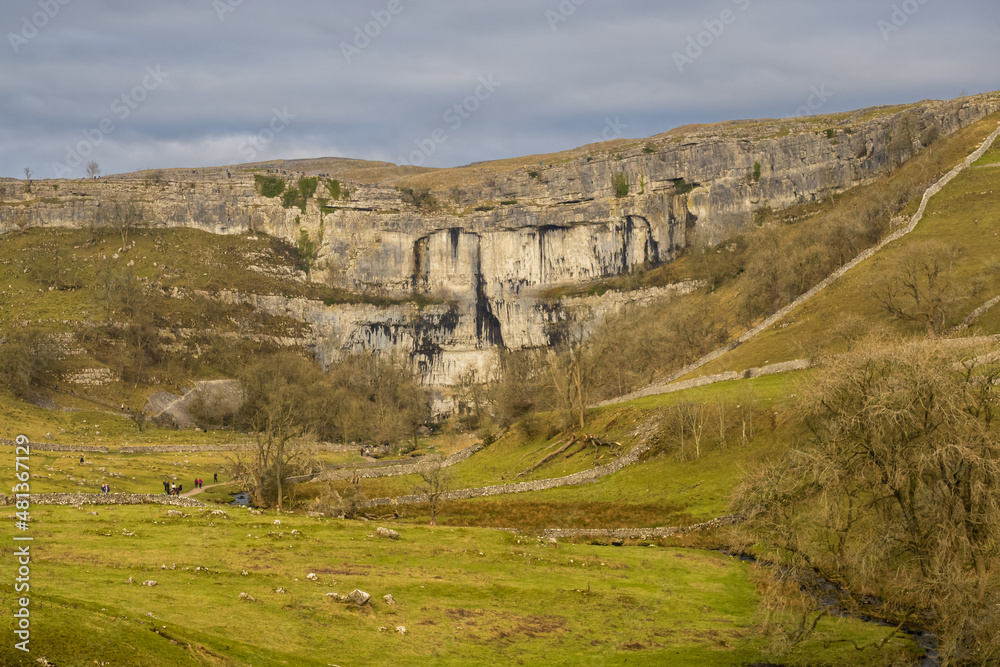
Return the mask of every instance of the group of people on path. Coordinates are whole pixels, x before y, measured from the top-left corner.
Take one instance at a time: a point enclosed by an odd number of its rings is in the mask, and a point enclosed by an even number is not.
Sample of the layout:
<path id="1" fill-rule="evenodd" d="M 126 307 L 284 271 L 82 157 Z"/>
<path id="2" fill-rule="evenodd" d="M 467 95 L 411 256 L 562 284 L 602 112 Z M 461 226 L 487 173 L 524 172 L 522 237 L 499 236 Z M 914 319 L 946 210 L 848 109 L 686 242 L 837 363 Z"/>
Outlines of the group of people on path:
<path id="1" fill-rule="evenodd" d="M 110 484 L 102 484 L 101 487 L 101 492 L 106 493 L 110 493 Z"/>
<path id="2" fill-rule="evenodd" d="M 164 493 L 168 495 L 182 495 L 182 484 L 176 484 L 167 481 L 163 481 Z M 203 488 L 203 478 L 196 478 L 194 481 L 195 488 L 199 489 Z M 218 481 L 218 473 L 213 473 L 213 481 L 217 483 Z"/>

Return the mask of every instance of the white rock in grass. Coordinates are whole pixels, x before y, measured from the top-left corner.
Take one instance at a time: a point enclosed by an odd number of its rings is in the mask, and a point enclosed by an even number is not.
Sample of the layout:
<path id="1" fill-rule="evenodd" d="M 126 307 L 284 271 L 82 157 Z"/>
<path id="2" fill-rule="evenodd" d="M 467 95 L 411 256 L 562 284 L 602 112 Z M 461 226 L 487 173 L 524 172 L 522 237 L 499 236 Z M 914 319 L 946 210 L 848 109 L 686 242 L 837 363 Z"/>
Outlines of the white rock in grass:
<path id="1" fill-rule="evenodd" d="M 391 594 L 387 594 L 383 596 L 383 599 L 386 605 L 391 606 L 395 606 L 396 602 Z"/>
<path id="2" fill-rule="evenodd" d="M 318 580 L 318 576 L 317 575 L 313 573 L 309 573 L 306 578 L 309 580 L 314 581 Z"/>
<path id="3" fill-rule="evenodd" d="M 154 587 L 158 585 L 158 583 L 154 580 L 147 580 L 141 583 L 141 585 L 150 587 Z"/>
<path id="4" fill-rule="evenodd" d="M 407 634 L 407 630 L 405 626 L 397 626 L 396 628 L 396 632 L 400 635 L 405 635 Z"/>
<path id="5" fill-rule="evenodd" d="M 385 528 L 381 526 L 377 528 L 376 533 L 379 537 L 384 538 L 395 540 L 399 538 L 399 534 L 397 531 Z"/>
<path id="6" fill-rule="evenodd" d="M 345 597 L 347 600 L 359 606 L 359 607 L 368 603 L 371 599 L 371 595 L 358 589 L 355 589 Z"/>

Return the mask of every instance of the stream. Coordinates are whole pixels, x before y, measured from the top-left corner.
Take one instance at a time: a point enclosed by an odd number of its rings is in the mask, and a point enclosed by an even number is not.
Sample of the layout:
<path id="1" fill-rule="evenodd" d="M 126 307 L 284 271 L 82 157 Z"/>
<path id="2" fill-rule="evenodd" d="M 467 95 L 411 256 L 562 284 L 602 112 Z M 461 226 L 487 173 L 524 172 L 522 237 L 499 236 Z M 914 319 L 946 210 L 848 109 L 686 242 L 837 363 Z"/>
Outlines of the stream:
<path id="1" fill-rule="evenodd" d="M 896 626 L 875 615 L 850 611 L 843 602 L 847 597 L 840 585 L 817 572 L 791 574 L 788 569 L 761 561 L 749 554 L 732 552 L 718 548 L 717 552 L 731 557 L 735 557 L 744 562 L 762 565 L 778 570 L 785 576 L 796 576 L 801 593 L 812 598 L 817 604 L 818 609 L 834 616 L 853 619 L 887 628 Z M 937 646 L 937 636 L 926 629 L 903 625 L 898 632 L 912 637 L 920 649 L 924 651 L 924 657 L 912 667 L 940 667 Z M 864 606 L 877 607 L 881 605 L 881 600 L 870 596 L 861 602 Z"/>

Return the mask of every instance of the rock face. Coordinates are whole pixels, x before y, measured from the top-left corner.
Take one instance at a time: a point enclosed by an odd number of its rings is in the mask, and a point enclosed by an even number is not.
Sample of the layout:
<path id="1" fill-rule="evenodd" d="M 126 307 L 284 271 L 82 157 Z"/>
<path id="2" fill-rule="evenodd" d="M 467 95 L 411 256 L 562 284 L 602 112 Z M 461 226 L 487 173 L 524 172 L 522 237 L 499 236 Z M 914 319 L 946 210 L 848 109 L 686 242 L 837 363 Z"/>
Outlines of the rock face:
<path id="1" fill-rule="evenodd" d="M 950 102 L 930 102 L 899 109 L 875 109 L 819 119 L 742 122 L 684 128 L 648 140 L 597 145 L 570 152 L 537 167 L 489 163 L 401 178 L 351 180 L 351 175 L 320 178 L 318 192 L 301 209 L 261 195 L 250 169 L 175 171 L 164 174 L 136 174 L 91 181 L 36 182 L 35 189 L 46 193 L 26 206 L 0 207 L 0 232 L 25 223 L 69 227 L 87 225 L 108 197 L 129 197 L 141 202 L 146 223 L 167 227 L 192 227 L 219 234 L 266 232 L 296 243 L 304 233 L 318 244 L 315 276 L 334 286 L 381 297 L 415 298 L 403 305 L 336 305 L 272 295 L 221 293 L 215 297 L 298 319 L 313 326 L 310 343 L 324 363 L 359 349 L 405 352 L 430 385 L 454 385 L 466 373 L 486 374 L 498 350 L 543 346 L 558 342 L 570 320 L 584 328 L 635 300 L 665 299 L 694 285 L 653 293 L 553 303 L 540 297 L 543 290 L 614 276 L 672 261 L 679 251 L 695 243 L 718 243 L 740 232 L 759 210 L 808 202 L 871 181 L 939 136 L 947 135 L 1000 109 L 1000 96 L 991 94 Z M 432 189 L 437 208 L 405 195 L 403 188 L 426 186 Z M 0 200 L 31 198 L 20 193 L 20 183 L 0 183 Z M 299 175 L 285 172 L 276 172 L 293 187 Z M 628 194 L 620 189 L 623 177 L 628 181 Z"/>

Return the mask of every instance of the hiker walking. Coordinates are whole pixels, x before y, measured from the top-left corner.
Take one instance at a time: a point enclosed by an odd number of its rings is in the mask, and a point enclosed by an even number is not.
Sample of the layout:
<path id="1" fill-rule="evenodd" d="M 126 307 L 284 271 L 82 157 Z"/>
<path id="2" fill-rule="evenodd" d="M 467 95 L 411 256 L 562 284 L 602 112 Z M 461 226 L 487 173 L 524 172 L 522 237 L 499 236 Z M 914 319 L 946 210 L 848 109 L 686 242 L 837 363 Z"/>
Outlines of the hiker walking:
<path id="1" fill-rule="evenodd" d="M 217 471 L 214 475 L 213 481 L 216 482 L 218 481 L 218 475 Z"/>
<path id="2" fill-rule="evenodd" d="M 164 493 L 168 495 L 170 494 L 170 490 L 168 481 L 163 481 Z"/>
<path id="3" fill-rule="evenodd" d="M 177 491 L 176 486 L 173 482 L 170 485 L 170 495 L 176 495 Z"/>

